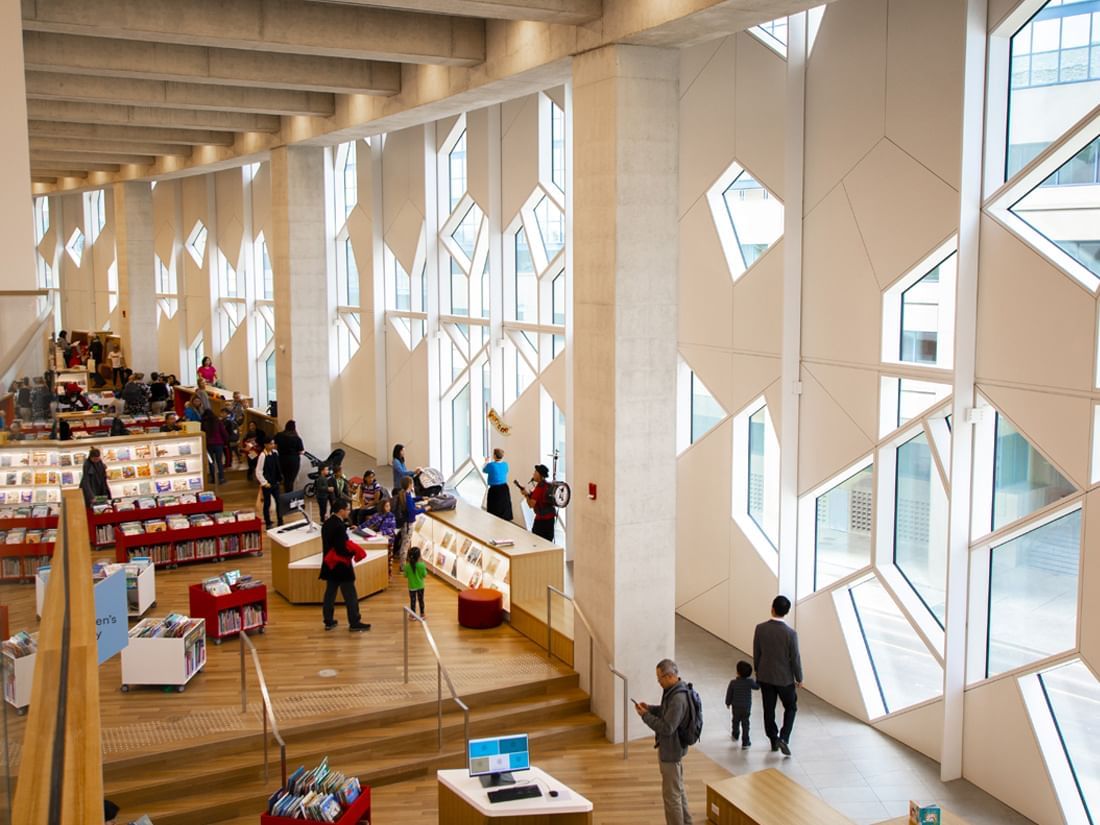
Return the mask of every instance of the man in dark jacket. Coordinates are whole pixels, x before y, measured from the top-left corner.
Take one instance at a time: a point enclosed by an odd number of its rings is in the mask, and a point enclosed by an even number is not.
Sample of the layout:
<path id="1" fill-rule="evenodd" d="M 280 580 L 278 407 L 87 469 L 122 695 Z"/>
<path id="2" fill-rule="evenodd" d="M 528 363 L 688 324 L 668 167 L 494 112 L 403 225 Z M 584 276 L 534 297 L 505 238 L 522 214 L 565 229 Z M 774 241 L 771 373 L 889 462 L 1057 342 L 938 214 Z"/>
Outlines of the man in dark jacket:
<path id="1" fill-rule="evenodd" d="M 293 490 L 300 467 L 300 457 L 304 449 L 303 443 L 296 430 L 296 424 L 295 420 L 288 420 L 284 429 L 274 436 L 275 445 L 280 458 L 280 464 L 284 489 L 288 493 Z"/>
<path id="2" fill-rule="evenodd" d="M 766 735 L 770 738 L 772 752 L 781 751 L 786 756 L 790 756 L 789 742 L 797 709 L 797 688 L 803 680 L 797 632 L 782 619 L 789 613 L 791 602 L 787 597 L 780 595 L 773 600 L 770 620 L 757 625 L 754 635 L 753 655 L 757 681 L 760 687 Z M 782 728 L 777 730 L 775 716 L 777 698 L 782 702 L 784 713 Z"/>
<path id="3" fill-rule="evenodd" d="M 272 525 L 270 514 L 270 504 L 274 498 L 276 506 L 276 514 L 279 526 L 283 524 L 282 512 L 278 505 L 278 495 L 282 478 L 278 454 L 275 450 L 273 442 L 265 442 L 264 451 L 257 461 L 255 477 L 261 486 L 263 498 L 263 515 L 266 527 L 270 529 Z"/>
<path id="4" fill-rule="evenodd" d="M 683 780 L 682 761 L 688 750 L 680 741 L 679 728 L 691 712 L 687 688 L 681 681 L 676 663 L 670 659 L 664 659 L 656 665 L 656 678 L 663 691 L 660 707 L 653 707 L 643 702 L 635 704 L 635 709 L 643 722 L 655 732 L 662 780 L 662 794 L 666 825 L 693 825 L 693 820 L 690 811 Z"/>
<path id="5" fill-rule="evenodd" d="M 82 477 L 80 485 L 84 498 L 86 507 L 91 508 L 95 497 L 110 497 L 110 492 L 107 481 L 106 469 L 103 463 L 99 449 L 92 448 L 82 467 Z"/>
<path id="6" fill-rule="evenodd" d="M 347 499 L 338 499 L 333 502 L 333 512 L 324 523 L 322 529 L 322 562 L 319 578 L 327 583 L 323 603 L 323 618 L 325 630 L 331 630 L 339 624 L 334 617 L 336 591 L 341 592 L 347 611 L 350 632 L 368 631 L 372 625 L 361 622 L 353 563 L 364 551 L 353 549 L 356 545 L 349 545 L 346 522 L 351 506 Z"/>

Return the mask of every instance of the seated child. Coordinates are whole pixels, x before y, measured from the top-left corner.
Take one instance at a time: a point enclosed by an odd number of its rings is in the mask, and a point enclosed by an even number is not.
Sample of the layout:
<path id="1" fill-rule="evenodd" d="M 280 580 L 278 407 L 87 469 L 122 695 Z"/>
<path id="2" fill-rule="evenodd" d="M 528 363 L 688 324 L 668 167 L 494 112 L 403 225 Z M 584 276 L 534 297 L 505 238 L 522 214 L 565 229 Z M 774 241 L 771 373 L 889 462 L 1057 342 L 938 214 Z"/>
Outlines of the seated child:
<path id="1" fill-rule="evenodd" d="M 751 746 L 749 730 L 752 701 L 752 690 L 759 690 L 757 681 L 751 678 L 753 669 L 749 662 L 742 660 L 736 664 L 737 678 L 730 681 L 727 689 L 725 701 L 726 706 L 731 708 L 732 720 L 732 727 L 731 738 L 735 741 L 740 737 L 742 741 L 742 749 L 747 749 Z"/>
<path id="2" fill-rule="evenodd" d="M 393 554 L 394 546 L 394 538 L 396 534 L 396 520 L 391 508 L 391 499 L 384 499 L 379 507 L 378 511 L 372 515 L 368 516 L 361 526 L 387 537 L 389 542 L 390 553 Z"/>

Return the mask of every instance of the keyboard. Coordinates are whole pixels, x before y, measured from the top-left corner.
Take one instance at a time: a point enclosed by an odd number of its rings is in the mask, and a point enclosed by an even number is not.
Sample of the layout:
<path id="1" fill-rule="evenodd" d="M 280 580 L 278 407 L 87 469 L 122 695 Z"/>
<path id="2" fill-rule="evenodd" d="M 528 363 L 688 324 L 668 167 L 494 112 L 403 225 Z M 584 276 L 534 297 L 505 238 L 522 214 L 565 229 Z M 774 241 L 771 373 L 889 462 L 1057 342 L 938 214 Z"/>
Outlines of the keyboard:
<path id="1" fill-rule="evenodd" d="M 488 798 L 491 803 L 496 803 L 543 796 L 541 790 L 537 785 L 517 785 L 488 791 Z"/>

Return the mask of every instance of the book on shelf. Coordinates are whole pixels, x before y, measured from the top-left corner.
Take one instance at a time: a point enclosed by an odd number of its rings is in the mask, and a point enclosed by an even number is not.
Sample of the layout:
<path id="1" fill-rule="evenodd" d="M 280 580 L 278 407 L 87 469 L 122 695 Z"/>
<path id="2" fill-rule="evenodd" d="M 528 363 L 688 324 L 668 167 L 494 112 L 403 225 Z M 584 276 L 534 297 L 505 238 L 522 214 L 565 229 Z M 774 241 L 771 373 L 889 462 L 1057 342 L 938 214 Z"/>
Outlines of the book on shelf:
<path id="1" fill-rule="evenodd" d="M 145 522 L 145 533 L 155 533 L 167 531 L 168 526 L 165 520 L 155 519 L 157 520 L 150 520 Z"/>
<path id="2" fill-rule="evenodd" d="M 308 772 L 302 765 L 288 778 L 286 786 L 275 793 L 268 799 L 268 813 L 277 816 L 325 822 L 337 822 L 362 792 L 358 778 L 345 776 L 342 772 L 330 770 L 326 756 L 317 767 Z"/>
<path id="3" fill-rule="evenodd" d="M 194 504 L 200 501 L 213 501 L 217 499 L 212 492 L 209 498 L 200 498 L 194 494 L 190 493 L 183 493 L 178 498 L 178 504 L 183 505 Z M 203 495 L 201 492 L 199 496 Z"/>
<path id="4" fill-rule="evenodd" d="M 37 643 L 35 638 L 25 631 L 20 631 L 7 640 L 2 643 L 2 647 L 3 653 L 14 658 L 21 658 L 36 652 L 37 647 Z"/>
<path id="5" fill-rule="evenodd" d="M 216 494 L 212 491 L 203 491 L 196 494 L 197 501 L 202 502 L 210 502 L 216 500 Z"/>
<path id="6" fill-rule="evenodd" d="M 43 531 L 41 530 L 28 530 L 25 537 L 25 543 L 30 544 L 38 544 L 42 543 Z"/>
<path id="7" fill-rule="evenodd" d="M 202 620 L 189 617 L 176 613 L 169 613 L 164 619 L 151 618 L 145 619 L 130 629 L 129 634 L 131 638 L 183 638 L 196 628 L 202 626 Z"/>
<path id="8" fill-rule="evenodd" d="M 124 522 L 117 527 L 121 533 L 126 536 L 134 536 L 143 534 L 144 530 L 141 522 Z"/>
<path id="9" fill-rule="evenodd" d="M 169 530 L 185 530 L 190 528 L 191 524 L 186 516 L 178 515 L 172 515 L 167 518 L 167 525 Z"/>
<path id="10" fill-rule="evenodd" d="M 203 587 L 206 592 L 214 596 L 223 596 L 230 595 L 232 591 L 230 584 L 226 583 L 220 576 L 216 576 L 203 581 Z"/>
<path id="11" fill-rule="evenodd" d="M 226 513 L 217 513 L 213 514 L 213 519 L 215 523 L 220 524 L 232 523 L 236 521 L 236 516 L 232 513 Z"/>
<path id="12" fill-rule="evenodd" d="M 27 532 L 26 528 L 13 528 L 15 529 L 8 530 L 6 534 L 5 543 L 11 545 L 24 543 Z"/>

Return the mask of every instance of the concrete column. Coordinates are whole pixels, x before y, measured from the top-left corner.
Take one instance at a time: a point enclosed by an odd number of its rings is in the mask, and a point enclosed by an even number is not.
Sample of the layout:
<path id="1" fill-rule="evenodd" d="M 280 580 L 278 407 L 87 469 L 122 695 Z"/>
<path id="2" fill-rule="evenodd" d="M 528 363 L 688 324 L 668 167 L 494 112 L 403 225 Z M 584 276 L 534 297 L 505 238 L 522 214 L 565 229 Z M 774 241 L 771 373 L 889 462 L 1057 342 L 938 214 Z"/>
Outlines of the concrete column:
<path id="1" fill-rule="evenodd" d="M 276 372 L 276 392 L 280 424 L 295 418 L 307 451 L 323 457 L 330 452 L 332 440 L 330 410 L 329 344 L 331 321 L 328 311 L 326 253 L 324 148 L 320 147 L 283 147 L 271 151 L 271 234 L 268 240 L 274 277 Z"/>
<path id="2" fill-rule="evenodd" d="M 655 702 L 660 696 L 653 669 L 659 659 L 674 656 L 675 574 L 675 461 L 677 328 L 678 54 L 672 50 L 635 46 L 609 46 L 579 55 L 573 62 L 573 136 L 575 171 L 573 177 L 573 475 L 575 493 L 569 516 L 574 525 L 576 599 L 619 669 L 628 675 L 634 698 Z M 610 680 L 597 655 L 593 691 L 594 709 L 607 721 L 613 740 L 621 741 L 622 686 Z M 631 709 L 628 736 L 639 736 L 646 730 Z M 670 492 L 655 507 L 652 492 L 654 481 Z M 586 643 L 582 629 L 577 659 L 584 666 Z M 597 500 L 587 498 L 589 482 L 597 485 Z"/>
<path id="3" fill-rule="evenodd" d="M 115 238 L 118 281 L 123 319 L 121 333 L 128 364 L 136 371 L 148 373 L 158 368 L 159 363 L 154 260 L 155 254 L 154 242 L 155 236 L 152 200 L 152 188 L 148 182 L 135 181 L 115 184 L 113 188 Z"/>
<path id="4" fill-rule="evenodd" d="M 24 71 L 21 9 L 19 3 L 2 3 L 0 9 L 0 97 L 5 115 L 0 122 L 0 154 L 5 160 L 5 184 L 0 189 L 0 248 L 5 250 L 4 288 L 12 290 L 30 290 L 36 287 L 32 215 L 31 211 L 32 195 L 29 158 L 29 144 L 26 124 L 27 110 Z M 34 317 L 32 297 L 27 305 L 32 308 L 22 320 L 29 324 Z"/>

